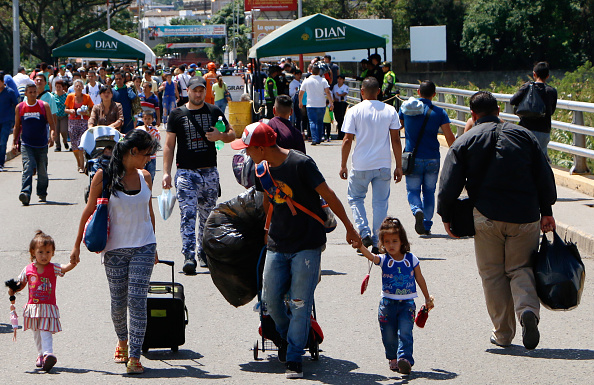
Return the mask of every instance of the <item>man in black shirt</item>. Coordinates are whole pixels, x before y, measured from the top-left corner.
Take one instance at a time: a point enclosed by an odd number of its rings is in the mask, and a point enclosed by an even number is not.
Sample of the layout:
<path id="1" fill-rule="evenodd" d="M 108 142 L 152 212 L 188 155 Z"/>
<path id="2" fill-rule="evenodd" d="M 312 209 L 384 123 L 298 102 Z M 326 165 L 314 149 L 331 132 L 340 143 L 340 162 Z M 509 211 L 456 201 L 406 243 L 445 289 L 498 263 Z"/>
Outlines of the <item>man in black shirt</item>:
<path id="1" fill-rule="evenodd" d="M 533 73 L 534 83 L 528 82 L 521 86 L 519 90 L 514 94 L 510 100 L 510 104 L 515 105 L 519 105 L 524 98 L 531 84 L 534 84 L 535 89 L 542 99 L 546 107 L 545 117 L 533 118 L 521 117 L 519 125 L 529 129 L 534 135 L 539 143 L 546 158 L 549 159 L 548 154 L 547 147 L 550 140 L 551 124 L 551 115 L 555 112 L 558 97 L 557 90 L 546 83 L 546 81 L 549 77 L 549 66 L 547 62 L 538 62 L 533 69 Z"/>
<path id="2" fill-rule="evenodd" d="M 205 222 L 216 203 L 219 193 L 219 176 L 217 168 L 217 153 L 214 142 L 218 140 L 228 143 L 235 139 L 234 131 L 225 118 L 223 113 L 218 107 L 204 102 L 206 94 L 206 83 L 203 77 L 193 77 L 188 84 L 188 103 L 181 107 L 173 110 L 169 116 L 163 156 L 163 188 L 168 189 L 172 188 L 171 171 L 176 142 L 178 146 L 176 161 L 177 171 L 175 177 L 175 183 L 181 216 L 182 252 L 185 258 L 183 270 L 186 274 L 195 274 L 196 262 L 195 257 L 197 253 L 201 267 L 206 267 L 206 260 L 202 245 L 202 236 Z M 227 127 L 226 132 L 219 132 L 214 126 L 220 116 Z M 198 244 L 196 248 L 196 215 L 199 215 Z"/>
<path id="3" fill-rule="evenodd" d="M 241 138 L 232 143 L 232 148 L 236 150 L 246 148 L 246 153 L 258 164 L 264 160 L 268 162 L 270 174 L 278 187 L 290 198 L 283 198 L 277 192 L 271 199 L 264 193 L 264 208 L 268 212 L 269 204 L 273 205 L 268 235 L 267 252 L 263 276 L 263 291 L 267 310 L 270 314 L 282 339 L 279 348 L 279 360 L 286 363 L 286 378 L 299 378 L 303 377 L 302 364 L 302 356 L 308 339 L 314 292 L 319 279 L 320 263 L 322 248 L 326 242 L 325 226 L 301 209 L 290 210 L 299 204 L 322 219 L 327 218 L 320 204 L 320 196 L 325 199 L 331 209 L 346 227 L 346 241 L 355 248 L 361 245 L 361 239 L 346 214 L 344 208 L 334 192 L 330 189 L 314 161 L 309 157 L 298 151 L 281 148 L 276 143 L 276 134 L 272 128 L 266 124 L 257 122 L 247 126 Z M 256 185 L 259 190 L 264 189 L 258 180 Z M 288 293 L 290 297 L 286 305 L 285 297 Z M 295 202 L 291 207 L 287 202 Z"/>
<path id="4" fill-rule="evenodd" d="M 444 162 L 438 198 L 438 211 L 450 236 L 455 237 L 450 228 L 454 202 L 465 186 L 474 205 L 475 247 L 476 259 L 483 286 L 488 311 L 494 327 L 490 342 L 501 347 L 510 345 L 515 335 L 516 325 L 514 310 L 523 328 L 523 344 L 528 349 L 534 349 L 539 343 L 538 321 L 539 317 L 539 304 L 531 262 L 531 255 L 538 247 L 540 231 L 546 232 L 555 230 L 555 221 L 552 215 L 552 206 L 556 200 L 556 190 L 553 173 L 533 135 L 525 128 L 509 123 L 500 123 L 498 102 L 489 92 L 479 91 L 470 100 L 471 113 L 476 126 L 455 141 L 451 147 Z"/>

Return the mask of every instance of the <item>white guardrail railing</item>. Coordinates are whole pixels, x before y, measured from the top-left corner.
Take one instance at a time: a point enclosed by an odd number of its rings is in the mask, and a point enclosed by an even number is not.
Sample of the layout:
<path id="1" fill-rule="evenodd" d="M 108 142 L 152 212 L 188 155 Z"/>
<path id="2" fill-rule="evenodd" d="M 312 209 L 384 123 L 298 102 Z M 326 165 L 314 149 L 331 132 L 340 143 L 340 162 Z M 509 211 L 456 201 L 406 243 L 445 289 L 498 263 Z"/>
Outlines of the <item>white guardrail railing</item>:
<path id="1" fill-rule="evenodd" d="M 594 159 L 594 150 L 586 148 L 586 136 L 594 136 L 594 128 L 584 125 L 584 113 L 594 113 L 594 103 L 590 103 L 562 100 L 557 100 L 557 108 L 572 111 L 572 123 L 568 123 L 554 120 L 551 127 L 573 133 L 573 144 L 568 144 L 550 141 L 548 148 L 573 155 L 573 165 L 570 172 L 580 174 L 589 172 L 586 161 L 588 159 Z M 456 127 L 457 136 L 461 135 L 467 120 L 470 116 L 470 110 L 466 103 L 466 98 L 470 98 L 477 91 L 440 87 L 436 87 L 437 95 L 432 104 L 448 110 L 456 111 L 456 118 L 451 120 L 451 124 Z M 502 119 L 512 122 L 519 122 L 519 117 L 513 114 L 513 107 L 509 101 L 513 95 L 493 93 L 494 97 L 500 102 L 504 103 L 504 107 L 500 115 Z M 350 91 L 346 101 L 352 105 L 360 102 L 360 82 L 348 77 L 347 82 Z M 395 83 L 400 90 L 402 99 L 417 95 L 418 84 Z M 455 96 L 456 100 L 455 104 L 445 102 L 446 95 Z"/>

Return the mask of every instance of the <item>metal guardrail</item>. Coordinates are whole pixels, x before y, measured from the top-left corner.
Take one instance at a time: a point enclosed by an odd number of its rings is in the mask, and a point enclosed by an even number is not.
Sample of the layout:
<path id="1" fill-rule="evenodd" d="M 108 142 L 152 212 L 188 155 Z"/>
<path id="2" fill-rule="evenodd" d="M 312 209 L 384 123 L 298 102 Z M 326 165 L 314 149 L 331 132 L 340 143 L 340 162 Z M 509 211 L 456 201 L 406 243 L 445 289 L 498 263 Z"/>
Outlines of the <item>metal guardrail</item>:
<path id="1" fill-rule="evenodd" d="M 594 127 L 584 126 L 584 113 L 594 113 L 594 103 L 590 103 L 562 100 L 557 100 L 557 108 L 572 111 L 572 123 L 568 123 L 554 120 L 551 127 L 573 133 L 573 145 L 550 141 L 548 148 L 573 155 L 573 165 L 570 170 L 570 174 L 584 174 L 589 172 L 586 161 L 588 159 L 594 159 L 594 150 L 586 148 L 586 136 L 594 136 Z M 472 96 L 476 91 L 442 87 L 436 87 L 437 98 L 432 104 L 448 110 L 456 111 L 456 119 L 451 119 L 451 124 L 456 127 L 457 136 L 461 135 L 467 120 L 470 116 L 470 111 L 465 99 Z M 507 94 L 493 93 L 493 95 L 499 102 L 504 103 L 504 107 L 499 116 L 506 121 L 519 122 L 519 117 L 513 114 L 513 107 L 510 103 L 511 95 Z M 361 101 L 360 92 L 360 82 L 348 77 L 346 83 L 349 87 L 349 94 L 346 101 L 353 106 Z M 417 96 L 418 84 L 396 83 L 401 91 L 402 97 Z M 456 104 L 445 102 L 446 95 L 456 96 Z"/>

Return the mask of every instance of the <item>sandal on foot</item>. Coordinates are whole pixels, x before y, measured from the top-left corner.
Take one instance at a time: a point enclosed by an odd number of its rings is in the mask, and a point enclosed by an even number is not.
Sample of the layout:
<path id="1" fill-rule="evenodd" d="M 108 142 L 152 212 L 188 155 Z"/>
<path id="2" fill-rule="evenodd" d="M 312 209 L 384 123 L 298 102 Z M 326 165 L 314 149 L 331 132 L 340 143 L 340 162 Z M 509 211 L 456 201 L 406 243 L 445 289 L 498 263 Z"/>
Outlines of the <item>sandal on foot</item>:
<path id="1" fill-rule="evenodd" d="M 126 367 L 127 367 L 127 373 L 130 374 L 141 374 L 145 371 L 142 365 L 139 360 L 129 360 Z"/>
<path id="2" fill-rule="evenodd" d="M 395 359 L 393 359 L 389 361 L 389 366 L 390 370 L 395 372 L 399 372 L 398 364 L 397 361 L 399 360 Z"/>
<path id="3" fill-rule="evenodd" d="M 127 346 L 123 348 L 118 345 L 116 348 L 114 355 L 114 362 L 119 363 L 126 363 L 128 360 L 128 348 Z"/>

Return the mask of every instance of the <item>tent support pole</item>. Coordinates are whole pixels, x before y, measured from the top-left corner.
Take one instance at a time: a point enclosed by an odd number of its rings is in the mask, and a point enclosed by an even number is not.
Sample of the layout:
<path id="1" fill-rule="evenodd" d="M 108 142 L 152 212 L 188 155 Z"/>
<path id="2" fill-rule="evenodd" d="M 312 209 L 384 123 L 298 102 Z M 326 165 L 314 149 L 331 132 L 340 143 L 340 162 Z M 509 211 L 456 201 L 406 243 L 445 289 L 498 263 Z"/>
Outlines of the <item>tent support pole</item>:
<path id="1" fill-rule="evenodd" d="M 304 61 L 303 54 L 299 54 L 299 66 L 302 72 L 303 70 L 304 72 Z"/>
<path id="2" fill-rule="evenodd" d="M 367 59 L 368 58 L 371 56 L 371 52 L 370 48 L 367 48 L 368 55 Z"/>

